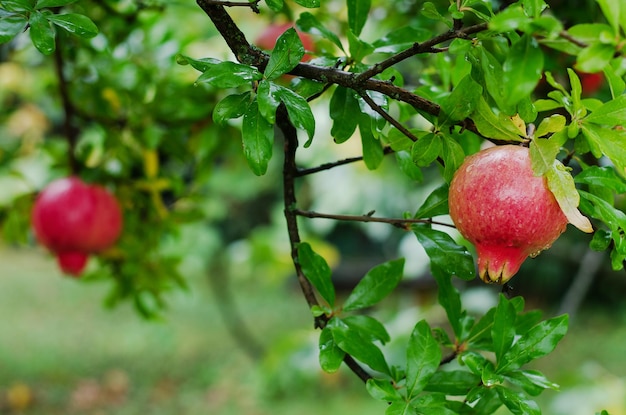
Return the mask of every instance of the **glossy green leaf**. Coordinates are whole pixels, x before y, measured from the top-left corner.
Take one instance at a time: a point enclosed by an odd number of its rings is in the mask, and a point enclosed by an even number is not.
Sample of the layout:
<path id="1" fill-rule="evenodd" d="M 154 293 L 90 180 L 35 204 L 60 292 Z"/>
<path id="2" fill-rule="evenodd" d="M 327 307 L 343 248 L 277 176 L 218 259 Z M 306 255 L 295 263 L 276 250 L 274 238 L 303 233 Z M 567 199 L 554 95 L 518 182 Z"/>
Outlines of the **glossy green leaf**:
<path id="1" fill-rule="evenodd" d="M 465 247 L 459 245 L 447 234 L 441 231 L 435 230 L 426 225 L 420 224 L 414 224 L 410 227 L 430 258 L 431 262 L 437 266 L 448 275 L 454 275 L 462 279 L 467 280 L 473 279 L 476 275 L 474 261 L 472 256 Z"/>
<path id="2" fill-rule="evenodd" d="M 359 118 L 359 129 L 361 141 L 363 159 L 364 163 L 369 170 L 374 170 L 378 168 L 383 160 L 384 154 L 382 146 L 379 140 L 374 135 L 372 130 L 373 126 L 372 125 L 374 121 L 368 115 L 361 115 Z"/>
<path id="3" fill-rule="evenodd" d="M 620 174 L 626 177 L 626 147 L 624 143 L 626 139 L 626 130 L 619 130 L 597 125 L 584 123 L 582 130 L 583 134 L 590 142 L 590 144 L 597 146 L 603 154 L 611 160 Z"/>
<path id="4" fill-rule="evenodd" d="M 369 341 L 380 341 L 383 345 L 391 340 L 389 335 L 384 325 L 374 318 L 366 315 L 352 315 L 342 319 L 345 324 L 349 326 L 352 330 L 357 331 L 361 334 L 361 336 Z"/>
<path id="5" fill-rule="evenodd" d="M 309 8 L 316 8 L 320 7 L 320 0 L 294 0 L 296 3 L 304 7 Z"/>
<path id="6" fill-rule="evenodd" d="M 615 46 L 597 42 L 585 48 L 578 54 L 576 68 L 582 72 L 593 73 L 602 71 L 604 67 L 608 66 L 615 52 Z"/>
<path id="7" fill-rule="evenodd" d="M 417 218 L 431 218 L 436 216 L 449 214 L 448 203 L 448 198 L 449 186 L 445 183 L 432 191 L 423 203 L 418 209 L 414 217 Z"/>
<path id="8" fill-rule="evenodd" d="M 505 373 L 509 371 L 518 369 L 525 364 L 531 361 L 544 356 L 552 352 L 556 347 L 559 341 L 563 338 L 567 331 L 568 325 L 568 315 L 563 315 L 540 322 L 526 333 L 522 335 L 498 362 L 497 369 L 497 373 Z"/>
<path id="9" fill-rule="evenodd" d="M 352 291 L 344 303 L 343 310 L 347 312 L 372 306 L 380 301 L 395 289 L 403 275 L 404 259 L 403 259 L 392 260 L 376 266 L 369 271 L 365 275 Z"/>
<path id="10" fill-rule="evenodd" d="M 257 69 L 251 66 L 241 64 L 227 61 L 210 66 L 196 81 L 196 83 L 207 83 L 219 88 L 231 88 L 249 84 L 255 81 L 261 80 L 263 76 Z"/>
<path id="11" fill-rule="evenodd" d="M 301 28 L 303 31 L 314 34 L 319 35 L 325 38 L 330 41 L 343 51 L 343 46 L 340 39 L 335 33 L 328 29 L 312 14 L 308 12 L 302 12 L 297 21 L 297 26 Z"/>
<path id="12" fill-rule="evenodd" d="M 626 89 L 626 82 L 616 72 L 612 67 L 608 66 L 604 68 L 603 72 L 610 89 L 612 97 L 615 98 L 623 94 Z M 626 8 L 624 12 L 626 13 Z"/>
<path id="13" fill-rule="evenodd" d="M 251 102 L 243 115 L 242 131 L 243 147 L 245 157 L 253 173 L 260 176 L 266 173 L 269 161 L 272 158 L 274 138 L 274 128 L 260 113 L 257 100 Z"/>
<path id="14" fill-rule="evenodd" d="M 479 353 L 475 351 L 469 351 L 461 354 L 460 357 L 461 361 L 473 374 L 478 376 L 482 378 L 482 375 L 485 370 L 485 367 L 493 365 L 486 357 Z"/>
<path id="15" fill-rule="evenodd" d="M 614 231 L 618 231 L 621 229 L 626 230 L 626 214 L 601 198 L 585 191 L 579 190 L 579 194 L 581 195 L 581 208 L 590 216 L 602 221 Z"/>
<path id="16" fill-rule="evenodd" d="M 284 104 L 287 110 L 288 117 L 293 126 L 306 132 L 309 139 L 305 145 L 305 148 L 309 146 L 314 135 L 315 131 L 315 120 L 311 109 L 306 99 L 289 89 L 278 85 L 275 91 L 276 97 Z"/>
<path id="17" fill-rule="evenodd" d="M 24 31 L 29 21 L 24 16 L 18 15 L 10 15 L 0 19 L 0 44 L 7 42 L 14 38 L 18 34 Z"/>
<path id="18" fill-rule="evenodd" d="M 439 134 L 429 133 L 420 138 L 412 145 L 411 152 L 413 162 L 418 166 L 425 167 L 429 165 L 439 157 L 442 152 L 443 147 L 442 136 Z"/>
<path id="19" fill-rule="evenodd" d="M 464 321 L 466 314 L 462 306 L 459 292 L 452 284 L 451 275 L 446 273 L 438 264 L 431 263 L 430 267 L 434 278 L 437 282 L 438 290 L 438 301 L 445 311 L 456 338 L 461 339 L 465 338 L 465 328 Z"/>
<path id="20" fill-rule="evenodd" d="M 212 58 L 207 58 L 195 59 L 185 55 L 179 54 L 176 57 L 176 62 L 180 65 L 191 65 L 195 69 L 201 72 L 205 72 L 211 67 L 223 61 Z"/>
<path id="21" fill-rule="evenodd" d="M 531 35 L 524 35 L 519 41 L 512 46 L 506 59 L 502 66 L 503 70 L 503 80 L 505 88 L 505 103 L 511 106 L 517 104 L 521 99 L 530 95 L 534 90 L 542 76 L 544 59 L 543 54 L 535 38 Z"/>
<path id="22" fill-rule="evenodd" d="M 348 16 L 348 25 L 351 31 L 357 36 L 359 36 L 364 26 L 367 21 L 369 13 L 371 6 L 371 0 L 347 0 Z"/>
<path id="23" fill-rule="evenodd" d="M 567 139 L 566 133 L 563 131 L 548 138 L 536 138 L 531 141 L 529 149 L 532 170 L 535 176 L 542 176 L 553 167 L 554 161 L 566 139 Z"/>
<path id="24" fill-rule="evenodd" d="M 337 371 L 341 365 L 345 356 L 345 352 L 337 345 L 334 339 L 330 327 L 326 327 L 320 332 L 319 345 L 319 358 L 320 366 L 326 373 L 333 373 Z"/>
<path id="25" fill-rule="evenodd" d="M 423 174 L 420 168 L 413 162 L 412 157 L 410 153 L 406 151 L 395 151 L 395 155 L 396 161 L 400 170 L 408 177 L 412 180 L 419 182 L 422 182 L 424 178 Z"/>
<path id="26" fill-rule="evenodd" d="M 595 166 L 590 166 L 590 167 L 583 169 L 574 179 L 576 183 L 580 183 L 607 188 L 617 193 L 626 193 L 626 180 L 617 174 L 614 168 L 607 166 L 603 167 Z"/>
<path id="27" fill-rule="evenodd" d="M 3 0 L 1 4 L 3 9 L 9 11 L 13 11 L 22 12 L 27 11 L 29 12 L 34 10 L 34 1 L 28 0 Z"/>
<path id="28" fill-rule="evenodd" d="M 489 22 L 489 29 L 501 33 L 525 29 L 524 28 L 532 21 L 525 9 L 520 6 L 511 6 L 496 14 Z"/>
<path id="29" fill-rule="evenodd" d="M 600 252 L 608 249 L 612 240 L 612 233 L 607 231 L 603 229 L 599 229 L 594 232 L 593 237 L 589 244 L 589 248 L 594 251 Z"/>
<path id="30" fill-rule="evenodd" d="M 434 20 L 442 22 L 451 27 L 451 23 L 448 18 L 444 17 L 437 9 L 434 3 L 430 2 L 425 2 L 422 7 L 421 14 L 425 17 Z"/>
<path id="31" fill-rule="evenodd" d="M 365 57 L 371 54 L 375 49 L 373 45 L 366 42 L 362 40 L 356 35 L 352 31 L 348 31 L 347 36 L 348 40 L 349 52 L 351 59 L 359 63 L 363 61 Z"/>
<path id="32" fill-rule="evenodd" d="M 66 14 L 52 15 L 48 16 L 49 21 L 71 33 L 83 38 L 92 38 L 98 34 L 98 28 L 91 19 L 84 15 L 72 13 L 70 14 Z"/>
<path id="33" fill-rule="evenodd" d="M 530 17 L 534 18 L 538 18 L 541 14 L 548 6 L 544 0 L 523 0 L 522 3 L 524 12 Z"/>
<path id="34" fill-rule="evenodd" d="M 626 8 L 626 4 L 620 1 L 608 0 L 596 0 L 600 7 L 605 17 L 613 29 L 613 33 L 618 33 L 620 26 L 620 17 L 622 12 L 621 8 Z"/>
<path id="35" fill-rule="evenodd" d="M 397 388 L 388 380 L 383 379 L 369 378 L 366 383 L 366 389 L 373 398 L 381 401 L 388 402 L 398 401 L 402 399 L 402 397 Z"/>
<path id="36" fill-rule="evenodd" d="M 541 415 L 541 411 L 536 402 L 528 399 L 523 395 L 515 392 L 502 386 L 497 386 L 495 389 L 504 405 L 515 415 Z"/>
<path id="37" fill-rule="evenodd" d="M 327 326 L 332 334 L 334 340 L 338 347 L 358 360 L 373 369 L 389 375 L 389 368 L 383 354 L 379 348 L 370 341 L 361 336 L 360 332 L 352 329 L 339 318 L 335 317 L 329 321 Z"/>
<path id="38" fill-rule="evenodd" d="M 38 0 L 35 7 L 38 10 L 44 8 L 60 7 L 63 6 L 76 2 L 76 0 Z"/>
<path id="39" fill-rule="evenodd" d="M 516 370 L 507 373 L 505 377 L 510 382 L 519 386 L 527 393 L 533 396 L 537 396 L 546 389 L 559 390 L 559 385 L 548 380 L 541 372 L 534 370 Z"/>
<path id="40" fill-rule="evenodd" d="M 332 281 L 332 271 L 324 258 L 315 252 L 308 243 L 300 243 L 297 248 L 300 265 L 305 276 L 329 305 L 333 308 L 335 301 L 335 290 Z"/>
<path id="41" fill-rule="evenodd" d="M 558 160 L 554 160 L 553 165 L 545 174 L 548 187 L 557 201 L 568 221 L 570 223 L 582 231 L 588 233 L 593 232 L 593 228 L 588 218 L 582 215 L 578 209 L 580 197 L 575 186 L 574 180 L 567 168 Z"/>
<path id="42" fill-rule="evenodd" d="M 330 116 L 333 121 L 333 125 L 331 129 L 331 134 L 337 143 L 342 143 L 349 139 L 355 131 L 360 117 L 354 115 L 360 112 L 359 102 L 355 97 L 353 91 L 344 87 L 338 86 L 335 90 L 330 101 Z"/>
<path id="43" fill-rule="evenodd" d="M 275 12 L 279 12 L 283 9 L 284 5 L 284 1 L 282 0 L 265 0 L 265 2 L 271 10 Z"/>
<path id="44" fill-rule="evenodd" d="M 430 377 L 429 382 L 424 388 L 424 392 L 433 392 L 444 393 L 448 395 L 465 395 L 475 386 L 480 383 L 480 377 L 473 373 L 463 370 L 441 370 L 436 372 Z"/>
<path id="45" fill-rule="evenodd" d="M 465 153 L 461 145 L 452 137 L 445 135 L 443 137 L 443 146 L 442 157 L 444 165 L 444 170 L 443 174 L 444 180 L 449 183 L 452 179 L 454 174 L 464 161 L 465 157 Z"/>
<path id="46" fill-rule="evenodd" d="M 494 113 L 485 100 L 481 98 L 471 118 L 473 119 L 478 130 L 483 136 L 501 140 L 516 142 L 521 142 L 522 140 L 519 129 L 515 126 L 511 118 L 501 113 L 498 115 L 494 114 Z"/>
<path id="47" fill-rule="evenodd" d="M 606 103 L 595 110 L 585 118 L 585 122 L 612 126 L 617 125 L 622 125 L 626 124 L 626 95 L 621 95 L 616 98 Z"/>
<path id="48" fill-rule="evenodd" d="M 48 20 L 41 12 L 37 11 L 31 13 L 29 21 L 30 29 L 30 37 L 35 47 L 44 55 L 49 55 L 53 53 L 55 49 L 55 33 Z"/>
<path id="49" fill-rule="evenodd" d="M 539 138 L 544 137 L 550 134 L 561 132 L 565 128 L 567 120 L 563 115 L 558 114 L 554 114 L 550 116 L 543 119 L 540 123 L 535 132 L 535 137 Z M 558 143 L 561 145 L 564 143 Z"/>
<path id="50" fill-rule="evenodd" d="M 439 345 L 432 335 L 430 326 L 425 320 L 421 320 L 414 328 L 410 337 L 407 350 L 406 384 L 407 396 L 409 399 L 415 396 L 422 391 L 429 381 L 431 376 L 437 371 L 441 360 L 441 351 Z"/>
<path id="51" fill-rule="evenodd" d="M 464 120 L 466 118 L 474 111 L 476 104 L 483 91 L 483 89 L 481 85 L 474 81 L 470 75 L 466 75 L 454 89 L 441 105 L 442 111 L 440 118 L 445 119 L 445 122 L 451 122 Z"/>
<path id="52" fill-rule="evenodd" d="M 385 415 L 418 415 L 414 408 L 412 408 L 409 402 L 405 401 L 390 402 L 392 403 L 386 408 Z"/>
<path id="53" fill-rule="evenodd" d="M 233 94 L 227 96 L 217 103 L 213 111 L 213 119 L 215 123 L 222 124 L 224 123 L 229 119 L 239 118 L 244 114 L 250 102 L 251 93 L 248 91 L 241 94 Z"/>
<path id="54" fill-rule="evenodd" d="M 515 336 L 515 328 L 516 312 L 512 304 L 506 298 L 503 294 L 500 294 L 499 301 L 494 316 L 491 332 L 491 339 L 492 337 L 494 351 L 496 355 L 496 359 L 500 360 L 504 354 L 508 351 L 512 344 Z"/>
<path id="55" fill-rule="evenodd" d="M 265 77 L 269 80 L 273 80 L 295 68 L 299 64 L 305 53 L 304 47 L 299 36 L 294 28 L 290 27 L 277 39 L 276 43 L 264 72 Z"/>

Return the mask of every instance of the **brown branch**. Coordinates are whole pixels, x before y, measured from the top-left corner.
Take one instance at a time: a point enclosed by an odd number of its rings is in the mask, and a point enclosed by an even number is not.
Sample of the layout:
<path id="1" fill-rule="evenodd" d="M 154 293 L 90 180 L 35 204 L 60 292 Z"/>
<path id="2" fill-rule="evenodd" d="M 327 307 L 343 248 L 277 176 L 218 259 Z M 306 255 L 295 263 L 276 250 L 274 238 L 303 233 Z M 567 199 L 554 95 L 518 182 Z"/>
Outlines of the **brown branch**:
<path id="1" fill-rule="evenodd" d="M 79 132 L 72 122 L 75 115 L 75 108 L 71 100 L 69 90 L 69 83 L 64 72 L 65 66 L 65 62 L 62 50 L 61 36 L 58 33 L 55 39 L 54 66 L 58 81 L 58 87 L 64 113 L 63 126 L 64 135 L 68 145 L 68 161 L 70 172 L 74 175 L 78 173 L 78 164 L 75 157 L 75 150 L 78 139 Z"/>
<path id="2" fill-rule="evenodd" d="M 363 100 L 376 112 L 380 115 L 392 125 L 410 139 L 415 142 L 419 139 L 413 134 L 405 127 L 398 121 L 389 114 L 382 108 L 368 95 L 366 91 L 357 91 Z"/>
<path id="3" fill-rule="evenodd" d="M 204 0 L 208 4 L 218 5 L 226 7 L 250 7 L 252 11 L 258 14 L 260 11 L 258 4 L 259 4 L 260 0 L 255 0 L 251 2 L 245 1 L 237 1 L 215 0 Z"/>
<path id="4" fill-rule="evenodd" d="M 363 160 L 363 155 L 354 157 L 343 159 L 337 161 L 325 163 L 318 166 L 306 169 L 300 169 L 296 174 L 297 177 L 300 177 L 320 172 L 321 171 L 329 170 L 336 167 L 361 161 Z M 386 155 L 391 154 L 395 151 L 389 147 L 383 147 L 383 154 Z"/>
<path id="5" fill-rule="evenodd" d="M 295 209 L 292 211 L 297 215 L 309 218 L 317 218 L 337 220 L 342 221 L 365 222 L 385 223 L 404 229 L 408 229 L 410 224 L 417 223 L 426 223 L 455 228 L 454 225 L 447 223 L 435 221 L 429 218 L 425 219 L 414 219 L 394 218 L 376 217 L 369 214 L 361 215 L 353 215 L 331 214 Z"/>

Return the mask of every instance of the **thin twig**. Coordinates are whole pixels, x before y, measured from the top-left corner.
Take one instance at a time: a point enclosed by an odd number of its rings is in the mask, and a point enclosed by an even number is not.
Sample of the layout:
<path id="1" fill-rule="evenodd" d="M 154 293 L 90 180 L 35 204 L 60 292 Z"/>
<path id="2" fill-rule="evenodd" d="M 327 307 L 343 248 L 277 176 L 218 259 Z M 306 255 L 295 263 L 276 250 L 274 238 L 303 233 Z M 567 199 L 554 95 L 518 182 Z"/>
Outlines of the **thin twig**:
<path id="1" fill-rule="evenodd" d="M 58 86 L 64 112 L 63 127 L 65 138 L 68 144 L 68 162 L 70 171 L 73 175 L 78 173 L 78 164 L 75 157 L 75 149 L 78 139 L 78 131 L 73 124 L 75 112 L 75 108 L 71 100 L 69 90 L 68 81 L 65 75 L 65 62 L 62 50 L 61 36 L 57 34 L 55 38 L 54 64 L 58 82 Z"/>
<path id="2" fill-rule="evenodd" d="M 421 223 L 431 224 L 455 228 L 453 224 L 435 221 L 429 218 L 415 219 L 396 218 L 376 217 L 369 214 L 361 215 L 348 215 L 323 213 L 312 211 L 307 211 L 299 209 L 294 209 L 293 212 L 298 215 L 309 218 L 317 218 L 337 220 L 342 221 L 365 222 L 386 223 L 407 230 L 410 224 Z"/>
<path id="3" fill-rule="evenodd" d="M 297 177 L 300 177 L 320 172 L 321 171 L 329 170 L 336 167 L 362 161 L 364 156 L 357 156 L 354 157 L 343 159 L 337 161 L 325 163 L 321 165 L 315 167 L 304 169 L 300 169 L 296 174 Z M 383 155 L 391 154 L 395 151 L 389 147 L 383 147 Z"/>
<path id="4" fill-rule="evenodd" d="M 579 40 L 574 37 L 568 32 L 564 30 L 559 33 L 559 36 L 567 40 L 577 46 L 584 48 L 588 46 L 588 44 Z"/>
<path id="5" fill-rule="evenodd" d="M 366 91 L 357 91 L 364 101 L 376 112 L 380 115 L 392 125 L 410 139 L 415 142 L 419 139 L 413 134 L 405 127 L 398 121 L 389 114 L 381 107 L 368 95 Z"/>

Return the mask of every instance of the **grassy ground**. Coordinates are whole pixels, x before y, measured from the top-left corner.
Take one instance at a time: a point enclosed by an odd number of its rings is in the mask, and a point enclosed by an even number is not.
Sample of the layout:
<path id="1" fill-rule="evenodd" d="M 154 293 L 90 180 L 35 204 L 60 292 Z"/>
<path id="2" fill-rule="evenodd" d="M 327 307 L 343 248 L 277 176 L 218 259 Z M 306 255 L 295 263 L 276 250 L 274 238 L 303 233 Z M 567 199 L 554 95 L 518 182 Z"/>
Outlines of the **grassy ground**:
<path id="1" fill-rule="evenodd" d="M 120 415 L 146 413 L 152 414 L 279 415 L 286 414 L 383 414 L 385 405 L 370 400 L 357 380 L 348 374 L 324 375 L 319 371 L 313 350 L 315 333 L 302 299 L 289 287 L 280 286 L 260 292 L 238 287 L 237 300 L 248 318 L 253 317 L 252 333 L 266 347 L 271 346 L 272 352 L 257 360 L 249 358 L 230 336 L 219 316 L 212 293 L 203 277 L 192 279 L 190 292 L 175 294 L 164 322 L 144 322 L 127 305 L 109 311 L 100 305 L 108 287 L 102 284 L 87 284 L 60 276 L 50 258 L 40 251 L 0 249 L 0 414 L 18 412 L 47 415 L 60 414 Z M 551 379 L 563 384 L 563 391 L 546 393 L 542 398 L 545 414 L 592 414 L 606 408 L 613 415 L 626 414 L 626 360 L 623 343 L 626 338 L 625 317 L 594 313 L 579 317 L 556 353 L 540 363 L 540 367 Z"/>

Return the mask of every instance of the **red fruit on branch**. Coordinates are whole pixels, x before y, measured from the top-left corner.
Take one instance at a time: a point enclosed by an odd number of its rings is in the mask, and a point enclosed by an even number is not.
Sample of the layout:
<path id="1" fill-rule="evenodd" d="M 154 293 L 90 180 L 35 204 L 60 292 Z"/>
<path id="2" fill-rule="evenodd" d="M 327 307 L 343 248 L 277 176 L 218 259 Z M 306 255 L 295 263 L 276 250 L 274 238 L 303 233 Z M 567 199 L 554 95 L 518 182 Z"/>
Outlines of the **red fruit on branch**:
<path id="1" fill-rule="evenodd" d="M 120 206 L 114 196 L 101 186 L 87 184 L 75 177 L 70 177 L 57 180 L 49 184 L 37 197 L 32 213 L 32 222 L 37 240 L 55 254 L 63 271 L 72 275 L 80 275 L 85 265 L 89 254 L 100 252 L 112 246 L 116 241 L 121 233 L 122 227 L 122 214 Z"/>
<path id="2" fill-rule="evenodd" d="M 601 72 L 590 73 L 582 72 L 577 72 L 581 82 L 582 90 L 583 94 L 587 96 L 592 95 L 599 91 L 602 86 L 604 82 L 604 74 Z"/>
<path id="3" fill-rule="evenodd" d="M 510 145 L 489 148 L 466 158 L 455 174 L 450 185 L 449 196 L 450 215 L 460 233 L 477 248 L 479 276 L 486 283 L 505 283 L 518 271 L 521 265 L 528 256 L 534 257 L 544 250 L 549 248 L 565 229 L 568 222 L 553 195 L 548 188 L 544 177 L 533 176 L 528 148 Z"/>

